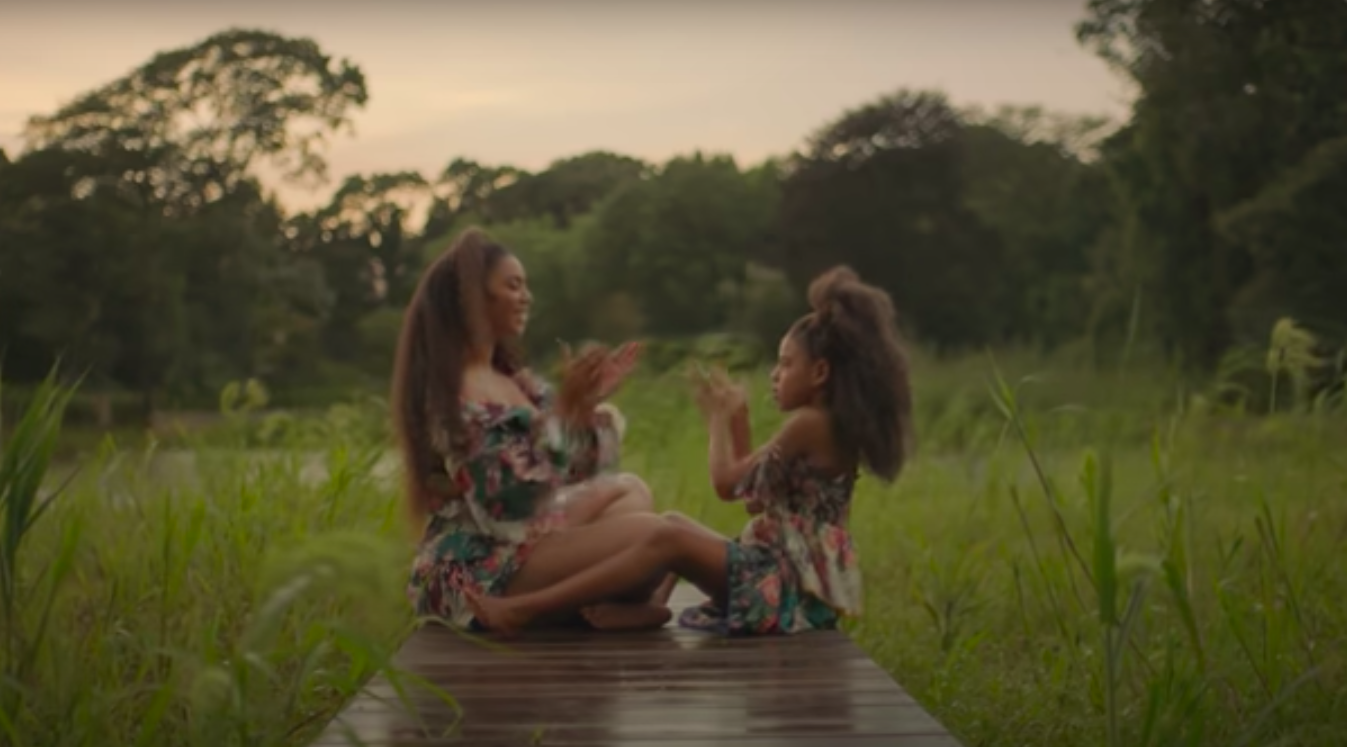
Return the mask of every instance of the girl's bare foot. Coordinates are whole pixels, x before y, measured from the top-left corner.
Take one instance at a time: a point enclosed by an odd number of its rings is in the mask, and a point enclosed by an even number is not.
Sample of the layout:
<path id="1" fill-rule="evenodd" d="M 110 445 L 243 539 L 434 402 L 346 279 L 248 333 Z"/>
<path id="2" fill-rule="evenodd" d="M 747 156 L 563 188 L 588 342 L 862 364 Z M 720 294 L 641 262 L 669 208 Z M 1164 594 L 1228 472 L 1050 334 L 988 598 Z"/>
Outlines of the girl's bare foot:
<path id="1" fill-rule="evenodd" d="M 478 623 L 488 630 L 496 632 L 505 637 L 514 637 L 528 624 L 529 616 L 514 601 L 508 598 L 484 596 L 473 592 L 466 592 L 466 600 Z"/>
<path id="2" fill-rule="evenodd" d="M 601 603 L 582 608 L 581 613 L 594 629 L 608 631 L 627 631 L 657 629 L 664 626 L 672 617 L 672 613 L 667 607 L 646 603 Z"/>
<path id="3" fill-rule="evenodd" d="M 666 607 L 677 584 L 678 578 L 675 574 L 669 573 L 652 594 L 651 598 L 647 601 L 649 605 L 660 607 Z"/>

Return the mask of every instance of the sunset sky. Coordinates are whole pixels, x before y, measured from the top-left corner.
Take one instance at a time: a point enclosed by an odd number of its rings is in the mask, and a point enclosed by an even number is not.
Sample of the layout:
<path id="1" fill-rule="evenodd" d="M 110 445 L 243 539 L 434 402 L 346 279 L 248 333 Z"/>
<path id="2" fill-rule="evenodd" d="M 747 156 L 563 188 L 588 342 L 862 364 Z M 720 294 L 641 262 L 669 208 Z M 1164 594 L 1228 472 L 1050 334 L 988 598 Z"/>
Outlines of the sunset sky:
<path id="1" fill-rule="evenodd" d="M 733 153 L 744 164 L 796 148 L 807 134 L 852 107 L 902 87 L 943 89 L 956 105 L 1038 104 L 1064 112 L 1124 117 L 1129 101 L 1122 80 L 1074 39 L 1073 24 L 1085 13 L 1081 0 L 695 0 L 643 4 L 613 0 L 485 1 L 440 0 L 213 2 L 138 0 L 103 5 L 55 0 L 0 8 L 0 146 L 13 154 L 22 148 L 20 132 L 28 116 L 52 111 L 78 94 L 124 74 L 160 50 L 189 45 L 233 25 L 313 37 L 329 54 L 358 62 L 367 76 L 372 101 L 355 117 L 356 135 L 337 138 L 328 152 L 334 182 L 347 173 L 415 169 L 431 176 L 456 156 L 539 169 L 554 159 L 603 148 L 653 160 L 696 150 Z M 312 192 L 281 187 L 282 200 L 295 209 L 323 201 L 331 186 Z"/>

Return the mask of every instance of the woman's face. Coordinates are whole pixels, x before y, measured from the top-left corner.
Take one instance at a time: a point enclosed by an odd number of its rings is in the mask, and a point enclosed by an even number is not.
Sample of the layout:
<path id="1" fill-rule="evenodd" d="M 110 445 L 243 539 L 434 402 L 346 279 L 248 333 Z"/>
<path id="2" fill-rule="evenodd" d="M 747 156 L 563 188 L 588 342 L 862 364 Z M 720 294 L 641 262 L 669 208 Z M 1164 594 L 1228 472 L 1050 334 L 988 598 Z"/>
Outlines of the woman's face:
<path id="1" fill-rule="evenodd" d="M 512 255 L 506 255 L 495 263 L 487 278 L 486 311 L 488 323 L 496 339 L 508 339 L 522 335 L 527 325 L 532 296 L 527 285 L 527 280 L 522 263 Z"/>

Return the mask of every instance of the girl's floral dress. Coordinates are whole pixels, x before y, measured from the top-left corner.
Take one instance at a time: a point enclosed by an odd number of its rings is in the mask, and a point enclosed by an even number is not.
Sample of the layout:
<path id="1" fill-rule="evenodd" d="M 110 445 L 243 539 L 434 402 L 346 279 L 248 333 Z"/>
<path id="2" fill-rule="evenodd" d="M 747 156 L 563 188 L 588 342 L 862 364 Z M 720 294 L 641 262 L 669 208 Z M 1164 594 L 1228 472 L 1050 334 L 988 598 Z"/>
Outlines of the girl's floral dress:
<path id="1" fill-rule="evenodd" d="M 407 591 L 417 615 L 435 616 L 463 629 L 475 626 L 464 592 L 470 590 L 489 595 L 501 594 L 540 538 L 565 526 L 565 515 L 559 507 L 544 508 L 558 487 L 587 479 L 615 465 L 620 446 L 618 427 L 611 414 L 597 411 L 594 426 L 581 430 L 568 429 L 552 411 L 551 392 L 541 381 L 525 371 L 514 377 L 535 408 L 463 402 L 462 413 L 467 435 L 466 447 L 455 457 L 448 445 L 448 433 L 432 433 L 432 441 L 443 458 L 455 495 L 433 511 L 416 555 Z"/>
<path id="2" fill-rule="evenodd" d="M 736 497 L 761 501 L 765 507 L 728 546 L 728 610 L 720 610 L 711 602 L 685 610 L 680 617 L 681 626 L 740 634 L 791 634 L 814 630 L 835 628 L 841 616 L 859 614 L 861 606 L 861 577 L 853 542 L 846 525 L 857 474 L 827 476 L 809 464 L 804 456 L 785 458 L 773 449 L 763 455 L 735 489 Z"/>

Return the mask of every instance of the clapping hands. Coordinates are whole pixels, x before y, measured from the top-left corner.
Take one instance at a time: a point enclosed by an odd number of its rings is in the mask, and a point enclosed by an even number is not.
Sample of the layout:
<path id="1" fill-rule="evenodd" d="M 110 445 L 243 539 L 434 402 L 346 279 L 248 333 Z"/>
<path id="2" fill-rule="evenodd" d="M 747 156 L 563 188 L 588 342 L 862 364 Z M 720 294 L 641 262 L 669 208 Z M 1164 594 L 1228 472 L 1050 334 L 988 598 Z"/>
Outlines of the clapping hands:
<path id="1" fill-rule="evenodd" d="M 578 355 L 573 355 L 568 345 L 562 345 L 561 384 L 557 400 L 557 408 L 562 417 L 573 421 L 584 420 L 594 411 L 595 407 L 613 395 L 631 372 L 639 359 L 641 348 L 639 343 L 626 343 L 613 350 L 601 345 L 586 345 Z"/>
<path id="2" fill-rule="evenodd" d="M 695 369 L 691 372 L 694 399 L 699 409 L 708 422 L 716 417 L 726 417 L 732 419 L 739 417 L 747 417 L 747 395 L 744 387 L 733 381 L 722 368 L 717 367 L 708 372 Z"/>
<path id="3" fill-rule="evenodd" d="M 712 432 L 711 457 L 713 471 L 718 459 L 717 454 L 723 454 L 732 463 L 750 458 L 749 414 L 747 393 L 743 386 L 733 381 L 723 369 L 717 367 L 708 372 L 699 368 L 690 371 L 694 398 Z M 749 497 L 744 507 L 751 516 L 764 512 L 765 505 L 761 500 Z M 717 447 L 717 431 L 729 437 L 723 446 Z"/>

